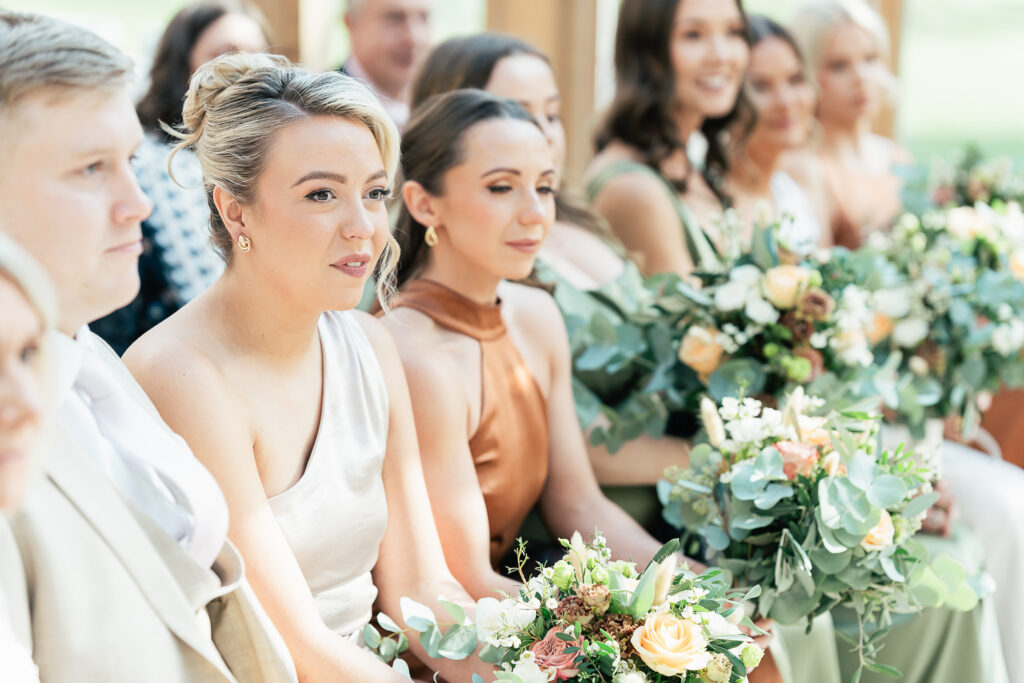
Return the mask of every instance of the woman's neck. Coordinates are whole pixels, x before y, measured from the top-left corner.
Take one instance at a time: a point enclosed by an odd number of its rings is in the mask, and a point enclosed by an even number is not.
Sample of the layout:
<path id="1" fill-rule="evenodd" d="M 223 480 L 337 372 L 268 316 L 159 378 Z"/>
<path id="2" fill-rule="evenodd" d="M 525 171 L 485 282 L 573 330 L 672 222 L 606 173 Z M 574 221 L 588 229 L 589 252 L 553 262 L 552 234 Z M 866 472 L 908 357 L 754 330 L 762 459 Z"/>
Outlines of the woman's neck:
<path id="1" fill-rule="evenodd" d="M 221 277 L 204 296 L 215 310 L 217 323 L 227 345 L 236 352 L 261 356 L 271 362 L 286 364 L 301 358 L 308 352 L 316 334 L 316 327 L 322 312 L 287 298 L 265 278 L 259 277 L 255 271 L 244 272 L 241 268 L 229 266 Z"/>
<path id="2" fill-rule="evenodd" d="M 771 188 L 771 178 L 776 169 L 777 163 L 782 153 L 782 149 L 751 145 L 747 147 L 745 158 L 735 155 L 731 161 L 730 184 L 739 192 L 759 198 L 770 196 Z"/>
<path id="3" fill-rule="evenodd" d="M 420 276 L 421 278 L 434 281 L 460 294 L 470 300 L 480 304 L 493 304 L 497 298 L 497 289 L 501 279 L 453 253 L 452 249 L 434 248 Z"/>
<path id="4" fill-rule="evenodd" d="M 869 124 L 859 119 L 852 120 L 821 120 L 822 136 L 821 144 L 823 148 L 835 154 L 844 156 L 849 155 L 860 156 L 862 139 L 864 134 L 869 128 Z"/>

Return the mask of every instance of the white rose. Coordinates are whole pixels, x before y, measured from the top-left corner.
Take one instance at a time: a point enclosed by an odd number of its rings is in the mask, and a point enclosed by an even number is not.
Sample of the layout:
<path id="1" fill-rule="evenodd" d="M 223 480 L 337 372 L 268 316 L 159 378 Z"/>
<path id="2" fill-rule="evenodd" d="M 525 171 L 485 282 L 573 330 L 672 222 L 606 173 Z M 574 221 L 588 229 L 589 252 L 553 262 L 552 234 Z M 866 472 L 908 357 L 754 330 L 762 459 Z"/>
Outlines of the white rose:
<path id="1" fill-rule="evenodd" d="M 929 330 L 928 324 L 922 318 L 907 318 L 895 324 L 893 331 L 892 338 L 896 345 L 905 348 L 911 348 L 916 346 L 926 338 Z"/>
<path id="2" fill-rule="evenodd" d="M 874 302 L 878 311 L 892 319 L 901 319 L 907 316 L 911 310 L 913 293 L 911 288 L 906 287 L 899 287 L 885 290 L 884 293 L 878 293 L 874 298 Z"/>
<path id="3" fill-rule="evenodd" d="M 1009 356 L 1019 351 L 1024 344 L 1024 322 L 1018 319 L 997 325 L 992 335 L 992 347 L 998 353 L 1003 356 Z"/>
<path id="4" fill-rule="evenodd" d="M 832 336 L 828 343 L 837 354 L 842 363 L 849 366 L 868 366 L 874 361 L 870 350 L 867 337 L 862 330 L 855 329 L 841 332 Z"/>
<path id="5" fill-rule="evenodd" d="M 703 612 L 704 622 L 708 629 L 712 637 L 717 638 L 735 635 L 741 633 L 739 628 L 725 617 L 715 612 Z M 738 608 L 737 613 L 739 611 L 741 618 L 743 614 L 742 609 Z"/>
<path id="6" fill-rule="evenodd" d="M 743 265 L 733 269 L 730 273 L 730 280 L 742 283 L 752 287 L 759 283 L 763 274 L 760 269 L 753 265 Z"/>
<path id="7" fill-rule="evenodd" d="M 511 673 L 519 677 L 523 683 L 548 683 L 550 677 L 531 659 L 521 659 L 515 663 Z"/>
<path id="8" fill-rule="evenodd" d="M 779 318 L 779 312 L 771 303 L 759 297 L 751 297 L 746 303 L 744 311 L 745 315 L 752 320 L 763 325 L 775 323 Z"/>
<path id="9" fill-rule="evenodd" d="M 747 298 L 750 286 L 741 282 L 734 281 L 730 281 L 720 286 L 715 292 L 714 297 L 715 307 L 722 311 L 733 311 L 742 308 Z"/>

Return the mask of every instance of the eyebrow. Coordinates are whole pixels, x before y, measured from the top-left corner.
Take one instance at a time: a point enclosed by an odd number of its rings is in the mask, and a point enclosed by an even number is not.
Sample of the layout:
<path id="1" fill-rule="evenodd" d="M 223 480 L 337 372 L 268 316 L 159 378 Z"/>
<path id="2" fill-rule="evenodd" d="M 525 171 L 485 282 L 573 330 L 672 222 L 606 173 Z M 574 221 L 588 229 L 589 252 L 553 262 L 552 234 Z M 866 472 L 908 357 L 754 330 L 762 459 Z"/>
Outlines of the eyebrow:
<path id="1" fill-rule="evenodd" d="M 334 181 L 340 184 L 345 184 L 349 181 L 346 175 L 323 171 L 313 171 L 303 176 L 291 186 L 295 187 L 307 181 L 315 179 L 325 179 Z M 382 178 L 386 178 L 386 174 L 385 170 L 381 169 L 367 178 L 366 182 Z"/>
<path id="2" fill-rule="evenodd" d="M 518 176 L 522 175 L 520 171 L 516 169 L 504 167 L 500 167 L 489 170 L 483 174 L 479 177 L 484 178 L 488 176 L 500 173 L 507 173 Z"/>

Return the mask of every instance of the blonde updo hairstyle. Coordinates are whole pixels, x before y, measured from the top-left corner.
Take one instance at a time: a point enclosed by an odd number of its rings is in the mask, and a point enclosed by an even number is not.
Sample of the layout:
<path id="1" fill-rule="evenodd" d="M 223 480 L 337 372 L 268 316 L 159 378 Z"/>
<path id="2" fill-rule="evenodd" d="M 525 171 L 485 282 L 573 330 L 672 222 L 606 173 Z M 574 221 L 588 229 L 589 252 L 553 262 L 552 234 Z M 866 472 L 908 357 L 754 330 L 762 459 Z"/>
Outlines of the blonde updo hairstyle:
<path id="1" fill-rule="evenodd" d="M 180 141 L 172 154 L 184 148 L 192 149 L 199 159 L 211 215 L 210 222 L 212 243 L 230 267 L 234 244 L 213 199 L 213 189 L 218 186 L 245 207 L 254 204 L 257 198 L 257 182 L 265 167 L 267 156 L 276 133 L 288 125 L 311 116 L 335 116 L 362 123 L 374 137 L 385 165 L 388 180 L 394 180 L 399 156 L 399 133 L 374 95 L 361 83 L 338 72 L 315 73 L 295 65 L 282 56 L 266 54 L 228 54 L 203 65 L 191 78 L 183 109 L 183 123 L 177 131 L 164 125 L 165 130 Z M 383 303 L 393 294 L 392 275 L 398 260 L 398 246 L 391 235 L 377 265 L 377 294 Z"/>
<path id="2" fill-rule="evenodd" d="M 816 0 L 805 5 L 794 15 L 789 29 L 806 61 L 813 87 L 819 89 L 817 74 L 824 60 L 824 53 L 835 30 L 845 24 L 853 24 L 866 32 L 875 40 L 881 59 L 887 63 L 891 51 L 889 34 L 884 20 L 875 9 L 862 0 Z M 889 104 L 894 102 L 898 93 L 898 80 L 885 66 L 882 83 L 884 94 Z"/>

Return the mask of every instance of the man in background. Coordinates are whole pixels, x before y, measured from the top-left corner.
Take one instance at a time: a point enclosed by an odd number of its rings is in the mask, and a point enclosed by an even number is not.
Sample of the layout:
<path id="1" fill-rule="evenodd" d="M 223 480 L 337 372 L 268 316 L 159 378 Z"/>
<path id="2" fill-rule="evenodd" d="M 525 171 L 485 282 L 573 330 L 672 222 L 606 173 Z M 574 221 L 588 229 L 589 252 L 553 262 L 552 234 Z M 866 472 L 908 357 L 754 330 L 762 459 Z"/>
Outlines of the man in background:
<path id="1" fill-rule="evenodd" d="M 409 88 L 419 65 L 429 50 L 431 44 L 430 23 L 433 0 L 348 0 L 344 21 L 350 36 L 351 54 L 339 70 L 366 83 L 378 97 L 386 111 L 401 130 L 409 118 Z"/>

